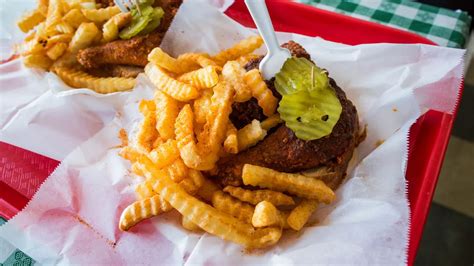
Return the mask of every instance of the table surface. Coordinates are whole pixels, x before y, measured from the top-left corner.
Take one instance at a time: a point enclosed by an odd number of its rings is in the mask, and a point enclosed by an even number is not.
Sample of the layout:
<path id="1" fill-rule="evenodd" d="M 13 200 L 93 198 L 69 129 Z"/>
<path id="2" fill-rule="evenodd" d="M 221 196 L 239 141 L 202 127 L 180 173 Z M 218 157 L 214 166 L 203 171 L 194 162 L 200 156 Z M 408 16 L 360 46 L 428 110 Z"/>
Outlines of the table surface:
<path id="1" fill-rule="evenodd" d="M 361 19 L 370 21 L 409 31 L 423 36 L 442 46 L 457 48 L 464 48 L 467 42 L 470 27 L 472 19 L 466 11 L 456 10 L 456 11 L 448 9 L 406 0 L 297 0 L 300 2 L 312 5 L 322 9 L 328 10 L 344 14 Z"/>

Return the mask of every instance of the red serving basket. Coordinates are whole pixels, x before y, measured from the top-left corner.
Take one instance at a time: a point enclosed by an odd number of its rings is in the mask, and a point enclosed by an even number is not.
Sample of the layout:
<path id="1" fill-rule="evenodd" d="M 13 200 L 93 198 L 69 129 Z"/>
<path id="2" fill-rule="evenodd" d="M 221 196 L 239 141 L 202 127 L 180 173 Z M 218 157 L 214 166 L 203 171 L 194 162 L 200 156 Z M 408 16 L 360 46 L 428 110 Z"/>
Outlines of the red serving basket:
<path id="1" fill-rule="evenodd" d="M 408 191 L 411 213 L 411 225 L 409 236 L 408 264 L 412 265 L 418 248 L 438 177 L 449 139 L 455 115 L 443 113 L 431 110 L 419 118 L 417 122 L 411 127 L 408 166 L 406 176 L 408 183 Z M 288 1 L 278 0 L 270 0 L 267 4 L 275 29 L 281 31 L 297 33 L 312 36 L 319 36 L 327 40 L 352 45 L 370 43 L 418 43 L 435 45 L 432 41 L 415 34 L 374 23 Z M 8 219 L 12 217 L 27 204 L 41 184 L 60 162 L 41 155 L 4 143 L 0 142 L 0 215 Z M 242 0 L 238 0 L 226 11 L 227 15 L 247 27 L 255 27 L 253 22 Z"/>

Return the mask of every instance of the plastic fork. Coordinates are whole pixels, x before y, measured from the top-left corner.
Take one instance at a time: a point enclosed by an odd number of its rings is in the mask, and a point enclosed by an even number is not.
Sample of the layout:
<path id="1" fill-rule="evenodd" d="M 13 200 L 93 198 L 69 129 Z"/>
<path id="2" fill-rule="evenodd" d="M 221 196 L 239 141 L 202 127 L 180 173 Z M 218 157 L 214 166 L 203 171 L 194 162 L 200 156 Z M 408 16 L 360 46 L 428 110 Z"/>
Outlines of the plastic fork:
<path id="1" fill-rule="evenodd" d="M 140 15 L 141 15 L 141 13 L 140 8 L 138 4 L 138 0 L 114 0 L 114 2 L 119 8 L 122 12 L 127 13 L 125 12 L 130 12 L 133 7 L 136 7 Z"/>
<path id="2" fill-rule="evenodd" d="M 259 69 L 265 79 L 269 80 L 278 73 L 286 60 L 292 56 L 289 50 L 279 46 L 271 20 L 264 0 L 245 0 L 245 3 L 256 25 L 258 30 L 264 41 L 267 48 L 268 52 L 259 65 Z"/>

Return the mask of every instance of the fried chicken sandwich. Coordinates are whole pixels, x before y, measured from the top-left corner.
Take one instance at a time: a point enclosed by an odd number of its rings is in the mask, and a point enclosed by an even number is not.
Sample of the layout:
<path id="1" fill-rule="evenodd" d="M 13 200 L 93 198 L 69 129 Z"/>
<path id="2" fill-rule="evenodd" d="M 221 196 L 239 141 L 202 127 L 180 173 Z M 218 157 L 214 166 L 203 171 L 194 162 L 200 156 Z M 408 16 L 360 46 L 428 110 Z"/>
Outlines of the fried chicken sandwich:
<path id="1" fill-rule="evenodd" d="M 302 46 L 291 41 L 281 46 L 290 50 L 293 59 L 289 59 L 277 77 L 267 81 L 267 85 L 272 91 L 274 96 L 280 101 L 278 110 L 282 119 L 282 123 L 268 132 L 265 138 L 254 146 L 237 154 L 222 158 L 218 163 L 214 176 L 222 186 L 242 186 L 242 169 L 246 163 L 269 168 L 282 172 L 293 173 L 297 172 L 320 179 L 333 189 L 338 187 L 346 175 L 346 171 L 354 150 L 362 138 L 359 133 L 359 122 L 356 108 L 333 79 L 328 77 L 327 72 L 316 67 L 311 61 L 310 56 Z M 245 102 L 234 102 L 230 119 L 238 130 L 255 119 L 261 121 L 267 118 L 255 98 Z M 311 86 L 317 94 L 313 97 L 305 92 L 305 98 L 299 98 L 292 96 L 299 93 L 282 95 L 286 90 L 299 88 L 311 91 Z M 245 67 L 247 71 L 258 68 L 262 57 L 251 60 Z M 306 68 L 310 74 L 305 77 L 307 81 L 298 80 L 298 76 L 292 78 L 292 73 L 304 73 Z M 304 126 L 304 124 L 312 124 L 316 127 L 326 128 L 322 134 L 310 126 Z M 327 93 L 318 92 L 317 86 L 326 87 Z M 290 61 L 295 59 L 303 61 L 290 65 Z M 326 100 L 332 96 L 332 103 Z M 324 125 L 330 121 L 334 125 Z"/>

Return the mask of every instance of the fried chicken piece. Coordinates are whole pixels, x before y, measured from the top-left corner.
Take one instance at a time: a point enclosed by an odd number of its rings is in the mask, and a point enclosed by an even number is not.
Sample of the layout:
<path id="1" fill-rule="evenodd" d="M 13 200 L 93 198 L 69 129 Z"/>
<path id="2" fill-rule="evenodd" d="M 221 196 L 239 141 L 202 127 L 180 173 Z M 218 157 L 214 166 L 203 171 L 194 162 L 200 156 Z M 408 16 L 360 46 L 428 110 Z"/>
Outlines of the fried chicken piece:
<path id="1" fill-rule="evenodd" d="M 182 1 L 183 0 L 163 0 L 156 3 L 158 5 L 164 8 L 165 14 L 158 28 L 154 32 L 144 36 L 136 36 L 128 40 L 118 40 L 101 45 L 80 50 L 77 55 L 77 59 L 81 65 L 87 69 L 99 68 L 104 65 L 128 65 L 144 67 L 148 62 L 147 57 L 153 48 L 158 47 L 161 43 L 163 37 L 170 25 Z"/>
<path id="2" fill-rule="evenodd" d="M 310 56 L 304 48 L 299 44 L 291 40 L 290 41 L 280 46 L 287 49 L 290 51 L 292 56 L 299 57 L 303 57 L 309 60 L 311 60 Z"/>
<path id="3" fill-rule="evenodd" d="M 103 8 L 115 5 L 114 0 L 96 0 L 96 4 L 97 4 L 101 7 Z"/>
<path id="4" fill-rule="evenodd" d="M 115 77 L 132 78 L 136 78 L 139 74 L 144 72 L 144 69 L 141 67 L 125 65 L 107 65 L 103 67 L 98 69 L 87 69 L 86 72 L 92 75 L 100 77 Z"/>
<path id="5" fill-rule="evenodd" d="M 132 66 L 124 65 L 109 65 L 107 70 L 110 74 L 108 76 L 116 77 L 135 78 L 139 75 L 139 74 L 144 72 L 144 69 L 141 67 Z"/>
<path id="6" fill-rule="evenodd" d="M 77 59 L 82 66 L 89 69 L 94 68 L 98 68 L 103 65 L 113 64 L 122 65 L 131 65 L 144 67 L 148 62 L 147 57 L 151 50 L 160 45 L 163 33 L 152 33 L 147 35 L 135 37 L 129 40 L 119 40 L 104 44 L 99 46 L 87 48 L 79 51 Z"/>

